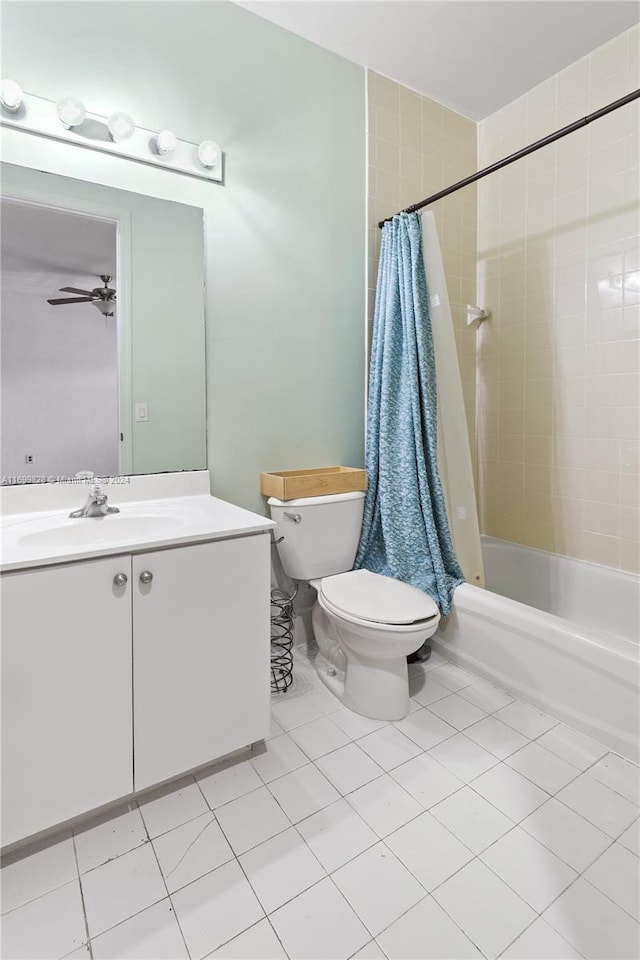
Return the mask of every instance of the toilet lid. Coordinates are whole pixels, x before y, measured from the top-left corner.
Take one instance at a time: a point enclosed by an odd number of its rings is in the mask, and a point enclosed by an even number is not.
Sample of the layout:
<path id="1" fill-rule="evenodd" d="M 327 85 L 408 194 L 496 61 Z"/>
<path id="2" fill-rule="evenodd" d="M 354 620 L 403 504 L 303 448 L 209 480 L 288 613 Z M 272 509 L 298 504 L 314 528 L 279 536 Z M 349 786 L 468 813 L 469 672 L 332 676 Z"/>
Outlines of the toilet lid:
<path id="1" fill-rule="evenodd" d="M 420 590 L 408 584 L 365 570 L 356 570 L 324 578 L 321 582 L 321 592 L 325 599 L 339 612 L 374 623 L 393 624 L 408 624 L 433 618 L 439 615 L 439 610 L 433 600 Z"/>

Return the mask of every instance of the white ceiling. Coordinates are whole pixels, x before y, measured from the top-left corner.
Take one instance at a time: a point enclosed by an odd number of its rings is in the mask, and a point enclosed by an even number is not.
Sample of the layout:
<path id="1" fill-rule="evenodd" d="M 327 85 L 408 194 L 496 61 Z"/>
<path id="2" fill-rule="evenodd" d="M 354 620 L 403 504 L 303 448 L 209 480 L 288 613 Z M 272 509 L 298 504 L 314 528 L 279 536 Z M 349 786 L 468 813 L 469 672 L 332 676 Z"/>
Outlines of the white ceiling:
<path id="1" fill-rule="evenodd" d="M 73 286 L 89 290 L 102 285 L 100 274 L 115 276 L 117 243 L 117 224 L 113 221 L 99 219 L 47 206 L 3 198 L 0 206 L 2 223 L 1 244 L 1 257 L 3 290 L 14 293 L 35 293 L 45 298 L 55 297 L 60 286 Z"/>
<path id="2" fill-rule="evenodd" d="M 237 0 L 243 7 L 338 54 L 396 80 L 470 118 L 479 121 L 639 21 L 640 5 L 635 0 Z"/>

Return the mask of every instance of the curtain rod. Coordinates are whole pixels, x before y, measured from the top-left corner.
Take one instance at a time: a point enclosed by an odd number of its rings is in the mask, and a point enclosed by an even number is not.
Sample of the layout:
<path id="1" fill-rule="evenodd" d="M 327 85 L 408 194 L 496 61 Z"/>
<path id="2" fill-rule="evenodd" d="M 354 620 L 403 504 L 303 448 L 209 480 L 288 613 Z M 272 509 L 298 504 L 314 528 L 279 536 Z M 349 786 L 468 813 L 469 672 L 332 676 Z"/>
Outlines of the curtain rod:
<path id="1" fill-rule="evenodd" d="M 461 189 L 563 137 L 579 129 L 640 97 L 640 89 L 636 89 L 623 97 L 560 129 L 504 158 L 423 200 L 400 211 L 402 213 L 411 213 L 416 212 L 424 207 Z M 392 221 L 393 217 L 389 217 L 377 223 L 381 229 L 386 222 Z"/>

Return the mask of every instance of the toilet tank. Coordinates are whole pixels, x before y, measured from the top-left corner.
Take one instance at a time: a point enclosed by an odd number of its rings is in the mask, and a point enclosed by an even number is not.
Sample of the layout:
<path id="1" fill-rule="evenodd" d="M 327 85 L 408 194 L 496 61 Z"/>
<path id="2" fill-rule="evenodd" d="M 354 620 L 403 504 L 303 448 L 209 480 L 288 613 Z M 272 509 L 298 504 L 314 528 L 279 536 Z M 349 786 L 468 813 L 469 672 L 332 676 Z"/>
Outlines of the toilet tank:
<path id="1" fill-rule="evenodd" d="M 272 497 L 268 500 L 272 518 L 278 525 L 274 532 L 276 539 L 283 538 L 277 548 L 285 573 L 293 579 L 310 580 L 352 570 L 360 536 L 364 505 L 365 492 L 352 492 L 340 494 L 295 499 L 284 501 Z"/>

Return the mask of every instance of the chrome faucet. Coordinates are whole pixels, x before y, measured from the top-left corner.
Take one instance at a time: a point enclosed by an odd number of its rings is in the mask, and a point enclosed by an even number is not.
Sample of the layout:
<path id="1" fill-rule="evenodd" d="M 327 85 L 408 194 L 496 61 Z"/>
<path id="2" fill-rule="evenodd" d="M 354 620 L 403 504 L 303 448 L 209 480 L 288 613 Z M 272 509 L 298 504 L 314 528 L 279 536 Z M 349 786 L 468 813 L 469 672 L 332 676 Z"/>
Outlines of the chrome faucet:
<path id="1" fill-rule="evenodd" d="M 111 507 L 107 505 L 107 495 L 101 491 L 100 485 L 96 483 L 92 487 L 85 505 L 81 509 L 74 511 L 69 514 L 69 518 L 96 518 L 120 512 L 118 507 Z"/>

